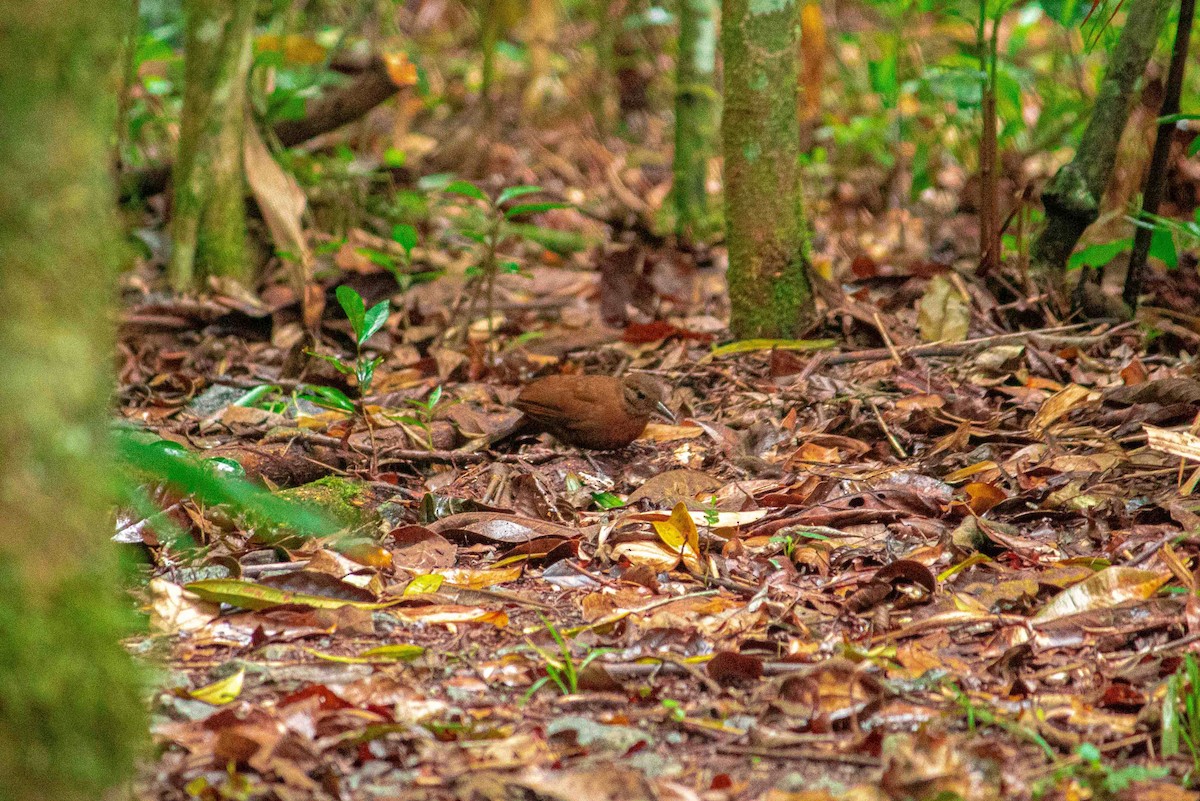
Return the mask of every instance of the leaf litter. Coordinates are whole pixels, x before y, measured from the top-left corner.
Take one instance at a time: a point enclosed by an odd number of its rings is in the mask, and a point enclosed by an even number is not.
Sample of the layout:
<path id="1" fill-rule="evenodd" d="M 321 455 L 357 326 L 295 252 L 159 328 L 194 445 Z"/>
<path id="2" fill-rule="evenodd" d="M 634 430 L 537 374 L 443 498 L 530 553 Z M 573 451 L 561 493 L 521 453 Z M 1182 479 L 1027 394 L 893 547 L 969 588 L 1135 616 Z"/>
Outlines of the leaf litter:
<path id="1" fill-rule="evenodd" d="M 315 507 L 337 530 L 310 537 L 238 509 L 235 495 L 183 496 L 150 482 L 147 505 L 122 510 L 116 540 L 146 558 L 149 580 L 140 591 L 151 632 L 129 644 L 167 668 L 153 701 L 158 752 L 141 779 L 147 796 L 308 798 L 835 799 L 1094 797 L 1196 798 L 1178 782 L 1194 765 L 1200 603 L 1196 599 L 1200 385 L 1160 339 L 1152 353 L 1138 328 L 1100 323 L 1005 331 L 986 288 L 940 270 L 881 273 L 859 263 L 854 285 L 826 292 L 823 335 L 801 340 L 728 342 L 719 272 L 707 266 L 654 274 L 680 254 L 639 244 L 637 258 L 606 253 L 598 276 L 582 255 L 497 278 L 498 319 L 455 320 L 452 276 L 396 293 L 393 279 L 351 247 L 326 286 L 318 357 L 295 369 L 307 299 L 278 286 L 263 298 L 141 299 L 123 315 L 121 415 L 201 457 L 221 457 L 275 495 Z M 654 425 L 625 452 L 584 453 L 532 438 L 503 439 L 516 417 L 508 405 L 524 382 L 553 372 L 610 372 L 645 370 L 670 385 L 677 425 Z M 331 301 L 340 284 L 352 284 L 377 331 L 363 353 L 382 357 L 366 397 L 328 361 L 355 357 L 353 334 Z M 1172 328 L 1175 351 L 1196 348 L 1195 336 Z M 455 259 L 417 246 L 414 262 Z"/>

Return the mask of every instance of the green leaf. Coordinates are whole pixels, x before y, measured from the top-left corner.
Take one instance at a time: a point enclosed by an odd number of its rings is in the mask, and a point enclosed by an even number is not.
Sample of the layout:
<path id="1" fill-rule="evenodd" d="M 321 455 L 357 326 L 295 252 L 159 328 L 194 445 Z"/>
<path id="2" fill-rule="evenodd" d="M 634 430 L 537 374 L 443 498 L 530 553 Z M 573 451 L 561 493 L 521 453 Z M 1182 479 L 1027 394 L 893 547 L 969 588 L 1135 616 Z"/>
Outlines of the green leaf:
<path id="1" fill-rule="evenodd" d="M 263 384 L 251 389 L 235 401 L 232 405 L 244 407 L 252 407 L 273 393 L 277 393 L 282 391 L 278 385 Z"/>
<path id="2" fill-rule="evenodd" d="M 231 476 L 240 478 L 244 478 L 246 474 L 243 465 L 231 457 L 213 457 L 202 460 L 201 463 L 218 475 Z"/>
<path id="3" fill-rule="evenodd" d="M 392 237 L 409 255 L 417 243 L 418 239 L 417 231 L 414 226 L 406 224 L 396 224 L 392 230 Z"/>
<path id="4" fill-rule="evenodd" d="M 293 604 L 322 609 L 334 609 L 346 606 L 369 610 L 387 608 L 396 602 L 372 603 L 293 592 L 242 580 L 226 579 L 210 579 L 185 584 L 185 589 L 198 595 L 205 600 L 227 604 L 245 609 L 256 610 L 287 604 Z"/>
<path id="5" fill-rule="evenodd" d="M 1083 266 L 1094 267 L 1101 267 L 1106 265 L 1123 252 L 1129 249 L 1132 244 L 1132 238 L 1125 238 L 1111 242 L 1092 245 L 1084 248 L 1073 254 L 1069 259 L 1067 265 L 1068 270 L 1078 269 Z"/>
<path id="6" fill-rule="evenodd" d="M 539 213 L 554 209 L 568 208 L 569 204 L 558 202 L 549 202 L 521 204 L 514 206 L 505 212 L 506 219 L 512 219 L 525 214 Z"/>
<path id="7" fill-rule="evenodd" d="M 498 206 L 518 197 L 543 191 L 540 187 L 528 185 L 510 187 L 502 190 L 497 198 L 496 203 Z"/>
<path id="8" fill-rule="evenodd" d="M 364 395 L 368 393 L 377 367 L 382 361 L 384 357 L 380 356 L 370 360 L 360 359 L 356 364 L 356 368 L 355 372 L 359 388 L 359 393 Z"/>
<path id="9" fill-rule="evenodd" d="M 592 498 L 598 507 L 602 509 L 609 510 L 623 507 L 626 503 L 618 496 L 609 492 L 597 492 L 592 494 Z"/>
<path id="10" fill-rule="evenodd" d="M 1152 234 L 1149 255 L 1164 262 L 1169 269 L 1176 269 L 1178 265 L 1178 256 L 1171 229 L 1161 226 L 1156 226 Z"/>
<path id="11" fill-rule="evenodd" d="M 432 410 L 441 399 L 443 392 L 443 388 L 440 384 L 431 391 L 426 402 L 426 408 Z"/>
<path id="12" fill-rule="evenodd" d="M 361 333 L 364 329 L 365 304 L 360 294 L 350 286 L 342 285 L 337 288 L 335 293 L 338 301 L 351 324 L 357 341 L 361 343 L 363 338 Z"/>
<path id="13" fill-rule="evenodd" d="M 307 355 L 324 360 L 330 364 L 340 373 L 344 375 L 348 375 L 353 374 L 354 370 L 353 365 L 349 365 L 339 357 L 331 355 L 318 353 L 313 351 L 306 351 Z"/>
<path id="14" fill-rule="evenodd" d="M 373 306 L 369 311 L 364 314 L 363 330 L 357 342 L 361 345 L 364 344 L 370 337 L 377 333 L 386 322 L 390 311 L 390 302 L 386 299 Z"/>
<path id="15" fill-rule="evenodd" d="M 136 432 L 117 432 L 115 439 L 117 453 L 124 463 L 204 503 L 211 505 L 226 504 L 238 510 L 256 515 L 275 524 L 292 528 L 303 534 L 322 536 L 336 532 L 339 526 L 322 513 L 281 498 L 240 478 L 219 473 L 197 462 L 191 454 L 173 442 L 170 447 L 163 447 L 160 441 L 148 443 L 139 440 Z"/>
<path id="16" fill-rule="evenodd" d="M 358 248 L 356 252 L 365 257 L 372 263 L 391 271 L 396 270 L 396 259 L 388 253 L 373 249 L 364 247 L 365 248 Z"/>
<path id="17" fill-rule="evenodd" d="M 354 413 L 356 409 L 354 402 L 343 392 L 337 388 L 325 386 L 315 386 L 309 388 L 309 392 L 303 393 L 298 397 L 320 406 L 350 413 Z"/>
<path id="18" fill-rule="evenodd" d="M 1161 711 L 1162 729 L 1160 753 L 1164 757 L 1172 757 L 1178 754 L 1180 749 L 1179 691 L 1181 678 L 1178 672 L 1169 677 L 1162 703 Z"/>
<path id="19" fill-rule="evenodd" d="M 461 180 L 456 180 L 445 186 L 443 192 L 449 194 L 455 194 L 478 200 L 485 202 L 490 202 L 485 193 L 478 187 L 469 181 Z"/>
<path id="20" fill-rule="evenodd" d="M 714 348 L 709 356 L 716 357 L 766 350 L 784 350 L 801 351 L 822 350 L 834 347 L 838 344 L 838 340 L 830 339 L 798 340 L 781 339 L 751 339 L 734 342 Z"/>
<path id="21" fill-rule="evenodd" d="M 328 653 L 309 648 L 304 648 L 307 652 L 323 660 L 347 664 L 359 664 L 384 663 L 402 661 L 410 661 L 419 657 L 425 653 L 425 647 L 411 644 L 391 644 L 369 649 L 356 656 L 346 656 Z"/>
<path id="22" fill-rule="evenodd" d="M 393 168 L 397 168 L 401 167 L 405 164 L 407 159 L 406 152 L 399 148 L 392 147 L 387 149 L 383 156 L 383 163 L 386 167 Z"/>

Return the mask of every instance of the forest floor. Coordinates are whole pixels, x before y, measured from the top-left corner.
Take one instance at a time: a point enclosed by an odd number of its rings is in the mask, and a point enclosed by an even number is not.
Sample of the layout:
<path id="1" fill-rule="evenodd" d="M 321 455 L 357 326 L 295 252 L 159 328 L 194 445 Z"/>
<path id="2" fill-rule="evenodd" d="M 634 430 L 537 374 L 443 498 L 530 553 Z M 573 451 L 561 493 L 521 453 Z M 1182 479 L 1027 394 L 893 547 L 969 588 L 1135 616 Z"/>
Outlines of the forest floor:
<path id="1" fill-rule="evenodd" d="M 297 302 L 285 291 L 186 300 L 152 294 L 131 277 L 121 339 L 121 416 L 204 457 L 225 456 L 284 496 L 316 504 L 339 518 L 340 536 L 306 539 L 158 487 L 148 489 L 195 547 L 170 540 L 164 519 L 125 514 L 116 539 L 149 558 L 141 595 L 152 627 L 128 645 L 159 668 L 152 733 L 160 747 L 139 778 L 139 796 L 168 799 L 270 798 L 605 799 L 1200 798 L 1184 787 L 1199 763 L 1188 746 L 1200 729 L 1200 672 L 1187 656 L 1200 642 L 1197 574 L 1200 382 L 1187 355 L 1199 337 L 1161 307 L 1152 326 L 1051 320 L 1035 300 L 1000 299 L 936 253 L 939 239 L 920 218 L 895 210 L 836 231 L 819 217 L 815 259 L 847 280 L 821 289 L 825 342 L 747 343 L 728 349 L 720 253 L 634 238 L 563 258 L 527 248 L 526 275 L 501 279 L 492 324 L 449 317 L 463 288 L 462 270 L 397 294 L 394 277 L 344 244 L 324 282 L 329 298 L 317 348 L 352 360 L 354 346 L 331 290 L 349 283 L 371 303 L 394 296 L 397 308 L 366 350 L 383 356 L 371 392 L 352 413 L 303 401 L 331 386 L 353 397 L 344 375 L 304 356 Z M 676 424 L 655 423 L 627 450 L 587 454 L 542 438 L 479 445 L 513 420 L 512 397 L 532 377 L 561 372 L 648 372 L 668 385 Z M 594 164 L 609 194 L 647 197 L 654 180 Z M 528 156 L 542 167 L 589 161 L 562 141 Z M 541 170 L 508 173 L 513 183 L 556 183 Z M 434 246 L 418 248 L 416 262 L 438 259 Z M 939 225 L 969 229 L 957 216 Z"/>

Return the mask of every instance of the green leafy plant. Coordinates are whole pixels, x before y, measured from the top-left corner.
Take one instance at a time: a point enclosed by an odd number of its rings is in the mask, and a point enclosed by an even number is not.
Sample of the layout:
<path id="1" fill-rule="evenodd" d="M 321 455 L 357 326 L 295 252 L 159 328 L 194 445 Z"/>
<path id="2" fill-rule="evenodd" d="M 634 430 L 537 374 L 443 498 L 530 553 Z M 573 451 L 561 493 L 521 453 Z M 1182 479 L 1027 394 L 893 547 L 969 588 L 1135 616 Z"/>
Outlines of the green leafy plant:
<path id="1" fill-rule="evenodd" d="M 393 420 L 404 425 L 414 426 L 423 430 L 426 436 L 426 447 L 432 451 L 433 447 L 431 435 L 431 425 L 436 407 L 442 398 L 443 388 L 439 385 L 432 390 L 427 398 L 423 401 L 415 399 L 405 399 L 406 404 L 413 409 L 413 413 L 399 416 L 388 416 Z"/>
<path id="2" fill-rule="evenodd" d="M 351 287 L 345 285 L 337 287 L 336 296 L 351 325 L 356 345 L 356 355 L 354 361 L 346 361 L 339 357 L 308 351 L 311 355 L 324 359 L 342 374 L 355 376 L 360 397 L 368 395 L 377 367 L 383 360 L 382 355 L 370 358 L 363 353 L 364 344 L 386 323 L 390 310 L 390 302 L 386 299 L 367 309 L 361 295 Z M 349 411 L 354 411 L 354 404 L 339 390 L 327 387 L 314 388 L 313 394 L 304 396 L 308 401 Z"/>
<path id="3" fill-rule="evenodd" d="M 683 722 L 686 718 L 686 713 L 681 702 L 675 699 L 668 698 L 662 699 L 661 704 L 671 719 L 676 722 Z"/>
<path id="4" fill-rule="evenodd" d="M 1165 766 L 1130 765 L 1120 768 L 1115 768 L 1103 762 L 1100 750 L 1094 744 L 1084 743 L 1077 746 L 1074 760 L 1063 762 L 1051 776 L 1036 783 L 1033 789 L 1033 798 L 1038 798 L 1067 780 L 1074 781 L 1086 787 L 1092 797 L 1098 799 L 1113 798 L 1134 783 L 1162 778 L 1170 772 Z"/>
<path id="5" fill-rule="evenodd" d="M 525 702 L 548 684 L 553 684 L 564 695 L 577 693 L 579 689 L 579 676 L 584 669 L 599 657 L 613 649 L 605 648 L 591 648 L 583 658 L 576 664 L 571 647 L 562 634 L 546 617 L 539 615 L 546 629 L 558 647 L 558 653 L 551 652 L 526 639 L 527 647 L 541 658 L 546 675 L 534 682 L 524 696 Z"/>
<path id="6" fill-rule="evenodd" d="M 1180 753 L 1181 742 L 1187 749 L 1192 759 L 1192 767 L 1184 778 L 1184 784 L 1189 785 L 1200 772 L 1200 663 L 1193 654 L 1187 654 L 1182 665 L 1168 680 L 1162 706 L 1162 720 L 1161 753 L 1163 757 L 1173 757 Z"/>
<path id="7" fill-rule="evenodd" d="M 454 180 L 442 187 L 443 194 L 467 200 L 465 213 L 454 216 L 454 229 L 462 236 L 476 243 L 479 248 L 477 263 L 469 268 L 466 273 L 469 280 L 467 320 L 474 318 L 481 294 L 485 300 L 485 307 L 490 333 L 494 312 L 494 298 L 496 279 L 503 274 L 523 274 L 520 264 L 513 260 L 501 259 L 500 248 L 505 241 L 514 237 L 530 238 L 527 231 L 516 222 L 526 216 L 565 207 L 569 204 L 554 201 L 518 202 L 522 198 L 544 191 L 539 187 L 526 185 L 509 187 L 501 191 L 493 198 L 476 185 L 466 180 Z"/>

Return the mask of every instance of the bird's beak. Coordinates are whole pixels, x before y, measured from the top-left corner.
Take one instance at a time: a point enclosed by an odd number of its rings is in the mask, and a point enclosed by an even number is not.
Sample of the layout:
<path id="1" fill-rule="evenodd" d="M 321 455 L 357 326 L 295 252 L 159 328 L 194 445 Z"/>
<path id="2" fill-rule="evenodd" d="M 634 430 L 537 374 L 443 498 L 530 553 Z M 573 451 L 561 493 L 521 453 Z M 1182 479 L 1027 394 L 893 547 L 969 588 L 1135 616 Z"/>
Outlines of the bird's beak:
<path id="1" fill-rule="evenodd" d="M 676 417 L 669 407 L 667 407 L 662 401 L 656 402 L 656 410 L 668 420 L 672 424 L 676 423 Z"/>

